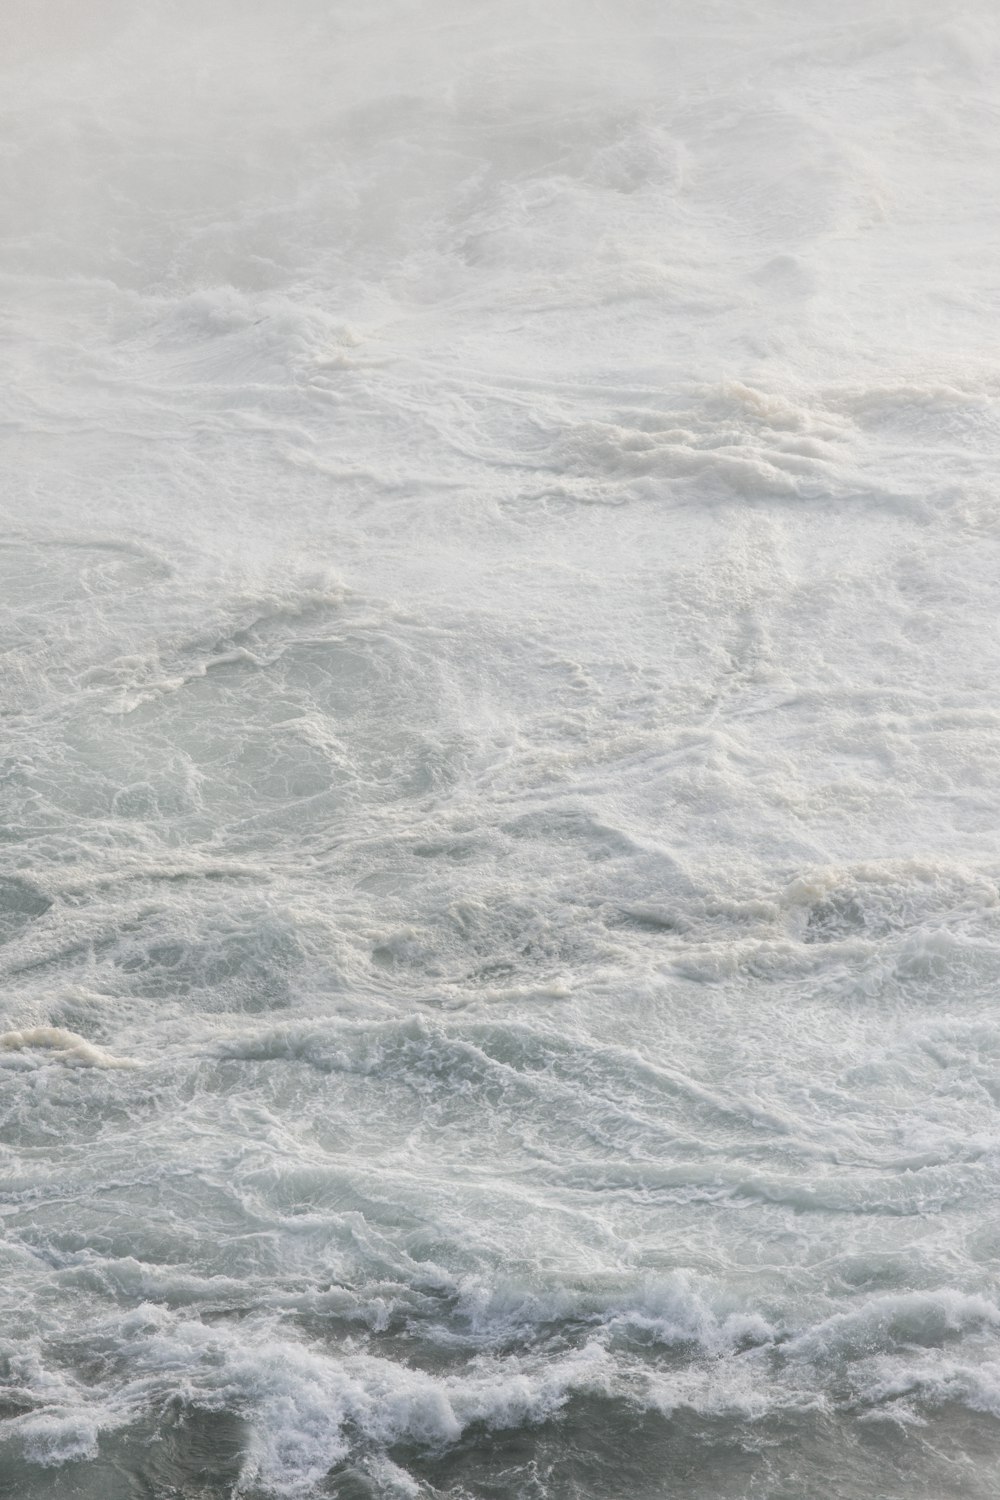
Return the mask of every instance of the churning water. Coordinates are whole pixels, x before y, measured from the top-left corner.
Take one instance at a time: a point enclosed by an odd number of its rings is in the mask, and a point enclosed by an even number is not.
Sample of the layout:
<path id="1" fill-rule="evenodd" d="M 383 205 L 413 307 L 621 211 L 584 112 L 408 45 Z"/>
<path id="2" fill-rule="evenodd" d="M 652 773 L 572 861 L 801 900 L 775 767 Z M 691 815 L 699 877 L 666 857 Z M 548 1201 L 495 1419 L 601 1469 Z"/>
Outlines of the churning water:
<path id="1" fill-rule="evenodd" d="M 0 969 L 0 1492 L 17 1500 L 363 1500 L 993 1500 L 1000 1454 L 1000 701 L 999 352 L 1000 14 L 990 0 L 4 0 L 0 96 L 0 402 L 5 527 L 0 555 Z"/>

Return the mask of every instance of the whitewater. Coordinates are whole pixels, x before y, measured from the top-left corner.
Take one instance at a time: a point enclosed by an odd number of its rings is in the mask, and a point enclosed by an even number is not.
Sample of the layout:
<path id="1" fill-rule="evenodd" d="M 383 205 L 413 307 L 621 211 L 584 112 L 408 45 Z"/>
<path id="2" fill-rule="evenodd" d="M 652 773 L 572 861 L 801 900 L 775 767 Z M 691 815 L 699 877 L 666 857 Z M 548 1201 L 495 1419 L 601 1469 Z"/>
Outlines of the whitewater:
<path id="1" fill-rule="evenodd" d="M 35 1500 L 994 1500 L 1000 1459 L 1000 498 L 1000 200 L 1000 11 L 983 0 L 5 0 L 0 29 L 0 1496 Z"/>

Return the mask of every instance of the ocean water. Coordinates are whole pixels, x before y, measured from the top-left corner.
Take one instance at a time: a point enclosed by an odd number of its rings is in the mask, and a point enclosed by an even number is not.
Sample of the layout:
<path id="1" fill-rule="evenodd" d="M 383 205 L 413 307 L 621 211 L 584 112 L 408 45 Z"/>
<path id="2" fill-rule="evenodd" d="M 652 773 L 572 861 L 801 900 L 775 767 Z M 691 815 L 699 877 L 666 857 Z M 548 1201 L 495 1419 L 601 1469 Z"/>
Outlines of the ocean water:
<path id="1" fill-rule="evenodd" d="M 994 1500 L 1000 1459 L 1000 497 L 1000 280 L 1000 11 L 987 0 L 5 0 L 0 25 L 0 787 L 0 1495 L 42 1500 Z"/>

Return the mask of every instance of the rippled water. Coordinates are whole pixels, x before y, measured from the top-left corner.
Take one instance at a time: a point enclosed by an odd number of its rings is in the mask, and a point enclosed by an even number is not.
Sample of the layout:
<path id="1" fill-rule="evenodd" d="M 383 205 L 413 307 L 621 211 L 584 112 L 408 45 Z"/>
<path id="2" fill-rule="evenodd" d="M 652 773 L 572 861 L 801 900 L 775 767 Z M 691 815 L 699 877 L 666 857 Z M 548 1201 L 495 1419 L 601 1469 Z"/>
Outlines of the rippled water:
<path id="1" fill-rule="evenodd" d="M 1000 1441 L 1000 863 L 996 283 L 1000 20 L 985 0 L 525 3 L 520 0 L 17 1 L 4 16 L 0 133 L 1 422 L 0 720 L 0 1493 L 22 1500 L 441 1497 L 451 1500 L 984 1500 L 995 1495 Z"/>

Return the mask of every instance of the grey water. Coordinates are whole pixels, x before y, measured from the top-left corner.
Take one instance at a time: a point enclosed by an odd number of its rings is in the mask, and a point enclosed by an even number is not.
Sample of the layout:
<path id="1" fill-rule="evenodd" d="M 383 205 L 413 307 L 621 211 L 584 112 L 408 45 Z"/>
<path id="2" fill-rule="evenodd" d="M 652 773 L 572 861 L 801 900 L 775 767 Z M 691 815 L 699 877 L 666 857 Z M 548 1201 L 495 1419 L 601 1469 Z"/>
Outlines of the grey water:
<path id="1" fill-rule="evenodd" d="M 986 1 L 556 0 L 83 0 L 10 0 L 0 21 L 0 1494 L 21 1500 L 682 1500 L 993 1500 L 1000 1455 L 1000 783 L 997 295 L 1000 17 Z"/>

